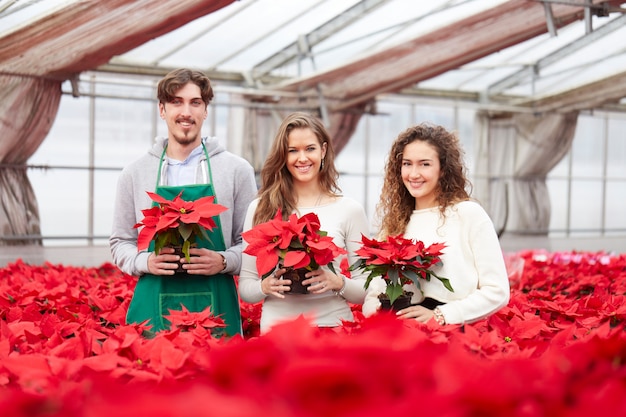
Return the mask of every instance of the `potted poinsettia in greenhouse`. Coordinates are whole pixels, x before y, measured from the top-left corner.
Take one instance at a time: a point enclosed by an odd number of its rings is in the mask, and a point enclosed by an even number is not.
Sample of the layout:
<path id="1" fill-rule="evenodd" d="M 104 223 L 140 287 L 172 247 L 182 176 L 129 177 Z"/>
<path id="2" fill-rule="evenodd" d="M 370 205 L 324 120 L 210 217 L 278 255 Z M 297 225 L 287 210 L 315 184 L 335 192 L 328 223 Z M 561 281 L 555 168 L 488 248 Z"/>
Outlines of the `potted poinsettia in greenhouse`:
<path id="1" fill-rule="evenodd" d="M 327 236 L 327 232 L 320 229 L 320 222 L 318 216 L 314 213 L 308 213 L 299 218 L 295 213 L 290 215 L 287 220 L 283 220 L 280 209 L 273 219 L 255 226 L 242 234 L 243 239 L 249 244 L 243 252 L 256 257 L 256 265 L 258 274 L 265 280 L 276 268 L 286 268 L 286 272 L 281 276 L 292 281 L 290 293 L 308 294 L 307 288 L 301 284 L 305 273 L 315 270 L 322 266 L 326 266 L 335 274 L 335 270 L 332 261 L 341 254 L 346 254 L 345 250 L 336 246 L 331 236 Z"/>
<path id="2" fill-rule="evenodd" d="M 209 239 L 207 232 L 215 228 L 216 224 L 213 218 L 228 209 L 224 206 L 214 203 L 215 196 L 208 196 L 192 201 L 182 200 L 182 191 L 173 200 L 169 200 L 155 193 L 147 192 L 151 199 L 156 203 L 153 207 L 143 210 L 144 219 L 133 227 L 141 229 L 138 235 L 137 244 L 138 250 L 147 250 L 154 240 L 154 250 L 157 256 L 164 247 L 173 247 L 178 255 L 184 256 L 186 260 L 190 261 L 190 248 L 196 246 L 198 239 Z M 176 272 L 185 272 L 181 265 Z"/>
<path id="3" fill-rule="evenodd" d="M 350 266 L 350 271 L 359 270 L 368 273 L 365 285 L 366 290 L 374 278 L 381 277 L 385 282 L 387 290 L 378 297 L 381 302 L 381 308 L 385 310 L 399 310 L 409 306 L 413 293 L 403 290 L 404 285 L 413 283 L 420 290 L 420 280 L 428 281 L 433 277 L 441 281 L 445 288 L 450 291 L 454 291 L 448 279 L 437 275 L 431 268 L 442 263 L 440 256 L 446 245 L 442 243 L 434 243 L 428 246 L 421 241 L 408 239 L 400 235 L 390 236 L 385 240 L 381 241 L 363 236 L 361 241 L 362 245 L 355 253 L 361 258 Z"/>

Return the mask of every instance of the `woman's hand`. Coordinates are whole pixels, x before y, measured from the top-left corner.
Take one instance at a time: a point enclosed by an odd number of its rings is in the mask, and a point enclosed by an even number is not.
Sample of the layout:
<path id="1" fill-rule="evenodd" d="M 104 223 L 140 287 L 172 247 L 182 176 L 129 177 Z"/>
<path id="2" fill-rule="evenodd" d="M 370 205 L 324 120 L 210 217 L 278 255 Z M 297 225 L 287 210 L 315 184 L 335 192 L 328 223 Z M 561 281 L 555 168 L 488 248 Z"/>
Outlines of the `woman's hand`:
<path id="1" fill-rule="evenodd" d="M 412 306 L 401 310 L 396 313 L 397 317 L 401 319 L 415 319 L 420 322 L 424 323 L 428 321 L 434 317 L 433 311 L 422 306 Z"/>
<path id="2" fill-rule="evenodd" d="M 275 296 L 279 298 L 285 298 L 284 292 L 290 290 L 291 280 L 281 278 L 284 273 L 285 273 L 286 269 L 282 268 L 274 271 L 274 273 L 261 281 L 261 291 L 266 295 L 271 295 Z"/>
<path id="3" fill-rule="evenodd" d="M 321 294 L 330 290 L 338 291 L 342 289 L 343 285 L 343 279 L 330 271 L 320 268 L 319 269 L 309 272 L 304 276 L 308 279 L 302 280 L 302 284 L 306 286 L 309 292 L 315 294 Z"/>

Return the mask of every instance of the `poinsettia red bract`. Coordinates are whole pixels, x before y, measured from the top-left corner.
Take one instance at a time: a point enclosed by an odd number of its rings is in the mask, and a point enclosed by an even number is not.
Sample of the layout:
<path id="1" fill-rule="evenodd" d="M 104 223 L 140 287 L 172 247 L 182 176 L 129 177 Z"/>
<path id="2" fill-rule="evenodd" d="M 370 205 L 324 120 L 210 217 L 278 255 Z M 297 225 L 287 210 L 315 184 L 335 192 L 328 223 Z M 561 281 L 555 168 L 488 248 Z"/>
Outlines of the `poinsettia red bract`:
<path id="1" fill-rule="evenodd" d="M 387 283 L 386 293 L 391 303 L 403 292 L 402 285 L 413 283 L 420 289 L 419 279 L 430 280 L 433 275 L 450 291 L 454 291 L 448 279 L 437 275 L 429 268 L 441 263 L 441 254 L 446 245 L 441 243 L 434 243 L 426 247 L 422 241 L 404 238 L 402 234 L 396 236 L 390 236 L 385 240 L 381 241 L 368 238 L 362 234 L 362 247 L 355 252 L 361 258 L 350 266 L 350 270 L 361 270 L 369 273 L 364 287 L 368 288 L 372 279 L 381 276 Z"/>
<path id="2" fill-rule="evenodd" d="M 173 200 L 169 200 L 157 194 L 148 191 L 147 193 L 157 206 L 142 210 L 145 218 L 133 227 L 141 229 L 138 235 L 137 244 L 138 250 L 146 250 L 152 241 L 156 239 L 154 252 L 158 255 L 163 246 L 172 245 L 181 245 L 186 258 L 189 262 L 189 249 L 196 241 L 198 237 L 208 238 L 206 231 L 213 229 L 217 226 L 213 217 L 227 210 L 226 207 L 214 203 L 215 196 L 208 196 L 192 201 L 182 200 L 182 190 Z"/>
<path id="3" fill-rule="evenodd" d="M 13 417 L 62 417 L 125 415 L 249 415 L 264 414 L 281 417 L 412 415 L 418 406 L 421 413 L 450 416 L 492 415 L 573 417 L 594 414 L 623 415 L 626 411 L 626 312 L 623 305 L 626 292 L 626 255 L 600 252 L 548 252 L 535 249 L 505 256 L 511 281 L 511 303 L 491 316 L 471 324 L 442 326 L 380 314 L 365 318 L 357 305 L 351 305 L 355 320 L 332 328 L 317 328 L 305 316 L 281 323 L 262 335 L 259 330 L 261 304 L 241 304 L 244 337 L 214 337 L 212 332 L 220 329 L 220 319 L 206 311 L 173 310 L 170 315 L 171 328 L 144 338 L 145 324 L 125 324 L 124 315 L 138 279 L 122 273 L 111 264 L 88 268 L 49 264 L 29 265 L 19 260 L 0 269 L 0 411 Z"/>
<path id="4" fill-rule="evenodd" d="M 320 229 L 320 222 L 318 216 L 314 213 L 309 213 L 299 217 L 294 213 L 289 216 L 287 220 L 283 220 L 281 210 L 278 210 L 274 218 L 267 222 L 261 223 L 242 233 L 242 237 L 249 244 L 243 252 L 256 257 L 257 272 L 264 278 L 270 275 L 277 266 L 296 269 L 305 268 L 309 270 L 313 270 L 326 265 L 334 272 L 334 267 L 331 262 L 337 257 L 348 252 L 335 245 L 332 238 L 324 231 Z"/>

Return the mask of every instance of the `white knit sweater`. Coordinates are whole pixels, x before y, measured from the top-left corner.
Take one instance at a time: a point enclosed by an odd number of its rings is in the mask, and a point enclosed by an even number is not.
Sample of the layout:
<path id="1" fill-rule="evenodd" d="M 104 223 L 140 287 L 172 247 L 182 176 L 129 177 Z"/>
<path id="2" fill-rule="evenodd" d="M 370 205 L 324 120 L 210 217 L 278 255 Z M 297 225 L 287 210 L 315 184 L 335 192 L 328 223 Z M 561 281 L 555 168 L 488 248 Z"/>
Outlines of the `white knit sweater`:
<path id="1" fill-rule="evenodd" d="M 421 292 L 412 284 L 405 288 L 414 292 L 412 303 L 420 303 L 426 296 L 447 304 L 439 306 L 448 324 L 459 324 L 475 321 L 494 313 L 508 303 L 510 295 L 509 281 L 501 248 L 492 221 L 480 205 L 471 201 L 466 201 L 449 208 L 443 221 L 438 207 L 414 211 L 406 228 L 405 237 L 422 241 L 427 245 L 434 243 L 443 243 L 447 245 L 441 258 L 443 265 L 432 269 L 438 275 L 449 279 L 454 292 L 447 290 L 438 279 L 432 277 L 430 281 L 421 281 Z M 385 283 L 379 278 L 371 281 L 363 308 L 364 315 L 368 316 L 374 314 L 380 305 L 377 296 L 384 291 Z"/>
<path id="2" fill-rule="evenodd" d="M 353 316 L 348 302 L 361 304 L 365 296 L 364 282 L 366 278 L 361 274 L 353 274 L 351 279 L 346 279 L 346 285 L 343 297 L 335 295 L 330 291 L 320 294 L 288 294 L 284 299 L 273 296 L 266 296 L 261 290 L 261 281 L 256 268 L 256 257 L 243 253 L 241 273 L 239 279 L 239 294 L 244 301 L 254 303 L 264 300 L 261 317 L 261 331 L 264 332 L 279 321 L 291 320 L 301 315 L 311 319 L 317 326 L 339 326 L 342 320 L 353 321 Z M 321 228 L 331 236 L 336 245 L 347 250 L 350 264 L 354 263 L 357 259 L 354 251 L 360 248 L 361 234 L 369 236 L 369 224 L 363 207 L 355 200 L 345 197 L 339 197 L 330 203 L 316 207 L 299 207 L 299 216 L 315 211 L 320 221 Z M 258 199 L 251 202 L 244 225 L 244 230 L 249 230 L 252 226 L 252 219 L 258 203 Z M 339 258 L 333 262 L 336 273 L 340 275 Z M 247 246 L 247 242 L 243 241 L 243 251 Z"/>

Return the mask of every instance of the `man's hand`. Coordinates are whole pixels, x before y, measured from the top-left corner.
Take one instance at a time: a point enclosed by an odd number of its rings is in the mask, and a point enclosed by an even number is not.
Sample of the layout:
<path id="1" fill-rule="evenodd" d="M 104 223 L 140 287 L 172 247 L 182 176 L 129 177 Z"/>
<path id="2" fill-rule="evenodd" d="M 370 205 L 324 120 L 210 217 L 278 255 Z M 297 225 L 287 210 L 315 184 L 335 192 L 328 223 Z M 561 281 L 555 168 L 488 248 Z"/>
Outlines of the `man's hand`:
<path id="1" fill-rule="evenodd" d="M 181 260 L 183 267 L 187 273 L 195 275 L 214 275 L 219 273 L 224 269 L 224 265 L 222 255 L 217 252 L 203 248 L 190 248 L 190 262 L 188 263 L 184 256 Z"/>
<path id="2" fill-rule="evenodd" d="M 151 274 L 156 275 L 173 275 L 178 267 L 180 258 L 178 255 L 174 255 L 174 248 L 163 248 L 157 256 L 153 251 L 148 258 L 148 269 Z"/>

